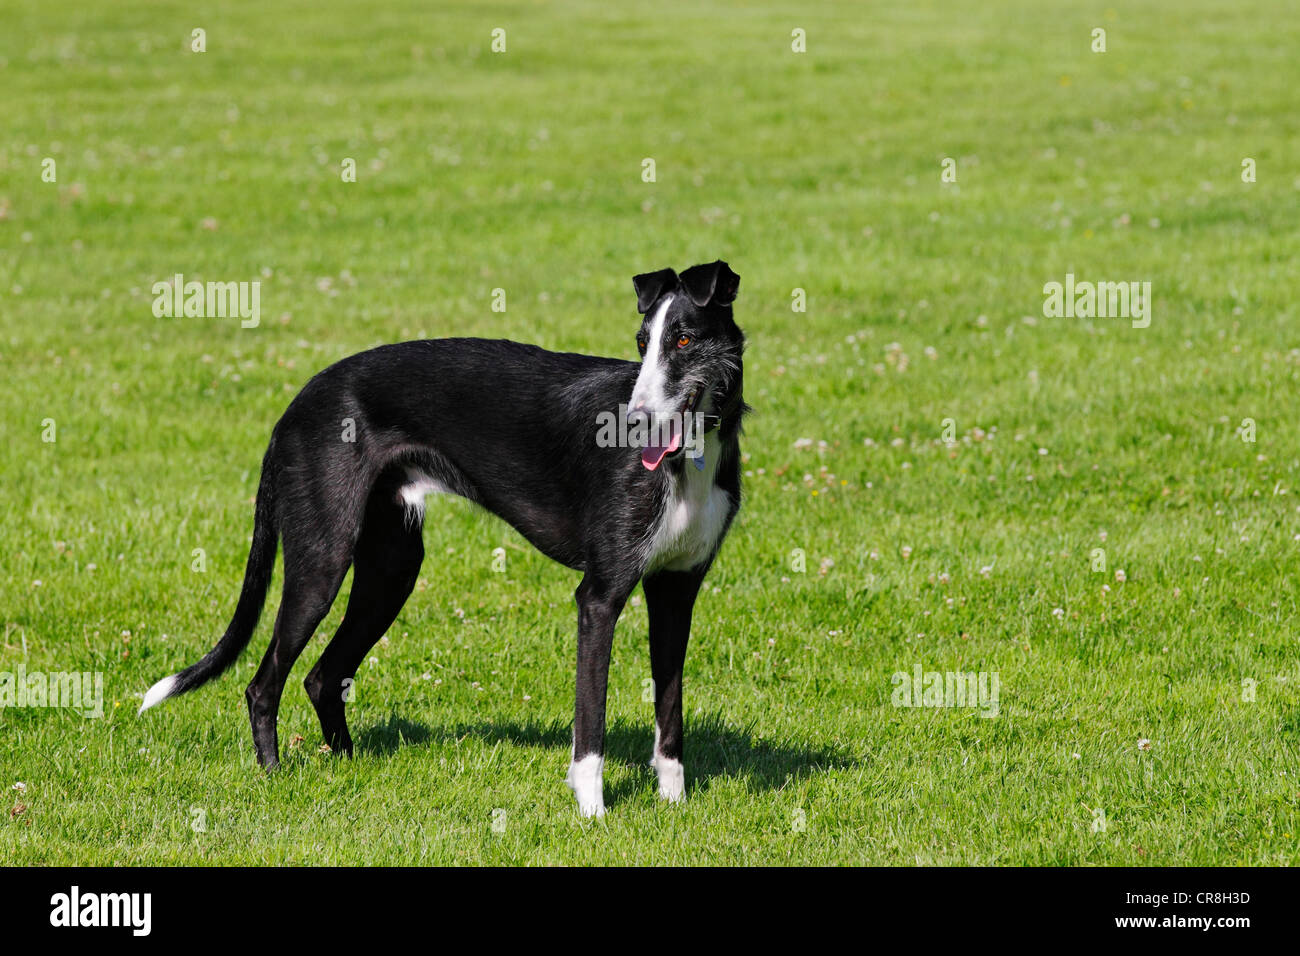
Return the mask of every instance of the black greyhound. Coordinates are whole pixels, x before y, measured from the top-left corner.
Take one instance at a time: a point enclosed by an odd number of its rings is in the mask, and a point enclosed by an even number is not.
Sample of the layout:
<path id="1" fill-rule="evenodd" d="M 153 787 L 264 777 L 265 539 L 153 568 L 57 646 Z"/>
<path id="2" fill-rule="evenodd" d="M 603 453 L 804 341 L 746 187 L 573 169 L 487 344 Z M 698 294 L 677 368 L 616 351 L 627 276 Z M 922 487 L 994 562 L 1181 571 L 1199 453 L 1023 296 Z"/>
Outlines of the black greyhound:
<path id="1" fill-rule="evenodd" d="M 579 615 L 574 735 L 568 782 L 585 817 L 604 813 L 602 782 L 607 676 L 615 622 L 639 579 L 647 602 L 657 725 L 653 758 L 662 798 L 683 798 L 682 674 L 694 599 L 740 504 L 743 335 L 731 313 L 740 278 L 721 260 L 676 273 L 669 268 L 633 278 L 643 322 L 637 337 L 641 363 L 549 351 L 504 340 L 438 339 L 382 346 L 342 360 L 311 378 L 276 425 L 263 461 L 250 555 L 234 617 L 220 641 L 199 662 L 149 688 L 140 710 L 205 683 L 229 668 L 252 637 L 268 590 L 279 538 L 284 544 L 284 590 L 270 646 L 246 693 L 258 761 L 269 769 L 278 763 L 277 712 L 289 671 L 329 610 L 350 565 L 355 571 L 344 621 L 304 682 L 327 742 L 336 753 L 353 750 L 344 712 L 346 688 L 369 650 L 389 628 L 414 587 L 423 558 L 422 523 L 425 493 L 459 494 L 502 517 L 547 556 L 584 574 L 576 593 Z"/>

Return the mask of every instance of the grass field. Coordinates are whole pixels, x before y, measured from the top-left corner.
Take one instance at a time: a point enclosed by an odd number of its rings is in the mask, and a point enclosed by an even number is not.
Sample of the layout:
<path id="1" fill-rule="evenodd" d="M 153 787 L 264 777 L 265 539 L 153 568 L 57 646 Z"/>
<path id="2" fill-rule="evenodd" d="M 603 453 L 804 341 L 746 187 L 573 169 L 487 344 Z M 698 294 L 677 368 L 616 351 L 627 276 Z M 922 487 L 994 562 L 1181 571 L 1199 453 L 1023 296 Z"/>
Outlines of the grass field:
<path id="1" fill-rule="evenodd" d="M 661 3 L 622 12 L 597 2 L 343 5 L 316 2 L 128 5 L 0 0 L 0 444 L 0 671 L 103 673 L 104 717 L 50 707 L 0 708 L 0 863 L 963 864 L 1289 864 L 1300 841 L 1300 668 L 1297 663 L 1300 533 L 1300 338 L 1297 293 L 1300 22 L 1279 2 L 875 4 Z M 688 802 L 661 806 L 653 790 L 645 605 L 636 599 L 619 622 L 612 669 L 605 819 L 582 822 L 562 781 L 569 757 L 577 575 L 548 561 L 498 520 L 458 500 L 430 501 L 423 580 L 356 682 L 353 762 L 319 753 L 320 731 L 300 682 L 325 643 L 318 635 L 290 679 L 280 718 L 283 769 L 270 779 L 254 768 L 243 691 L 266 645 L 277 587 L 250 650 L 220 681 L 136 718 L 143 690 L 206 652 L 225 627 L 244 571 L 260 459 L 272 425 L 296 390 L 325 364 L 383 342 L 458 334 L 514 338 L 556 349 L 635 357 L 633 273 L 723 258 L 743 277 L 735 315 L 747 334 L 746 503 L 701 596 L 686 669 Z M 151 286 L 178 273 L 202 281 L 261 281 L 261 319 L 154 317 Z M 1045 316 L 1044 283 L 1149 280 L 1152 322 Z M 896 708 L 892 675 L 916 669 L 998 675 L 998 716 L 970 708 Z"/>

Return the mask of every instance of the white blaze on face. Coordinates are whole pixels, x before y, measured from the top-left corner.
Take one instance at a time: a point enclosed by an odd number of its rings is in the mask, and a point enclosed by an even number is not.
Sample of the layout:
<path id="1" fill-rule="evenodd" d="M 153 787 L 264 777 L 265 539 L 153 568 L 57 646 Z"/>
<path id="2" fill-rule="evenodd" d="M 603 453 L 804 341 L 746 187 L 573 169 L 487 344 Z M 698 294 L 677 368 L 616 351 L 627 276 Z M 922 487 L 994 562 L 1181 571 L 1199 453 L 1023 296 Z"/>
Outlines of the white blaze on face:
<path id="1" fill-rule="evenodd" d="M 667 397 L 665 393 L 666 372 L 666 360 L 662 348 L 663 335 L 667 319 L 667 312 L 673 300 L 673 296 L 667 296 L 651 320 L 646 353 L 629 402 L 629 410 L 643 407 L 652 414 L 666 414 L 675 410 L 667 408 Z"/>
<path id="2" fill-rule="evenodd" d="M 673 296 L 667 296 L 651 319 L 646 353 L 628 405 L 631 411 L 642 410 L 649 414 L 651 429 L 647 444 L 642 447 L 642 465 L 653 472 L 666 456 L 678 450 L 682 442 L 683 426 L 676 408 L 669 407 L 669 400 L 666 394 L 666 369 L 668 360 L 663 348 L 663 342 L 668 310 L 673 300 Z"/>

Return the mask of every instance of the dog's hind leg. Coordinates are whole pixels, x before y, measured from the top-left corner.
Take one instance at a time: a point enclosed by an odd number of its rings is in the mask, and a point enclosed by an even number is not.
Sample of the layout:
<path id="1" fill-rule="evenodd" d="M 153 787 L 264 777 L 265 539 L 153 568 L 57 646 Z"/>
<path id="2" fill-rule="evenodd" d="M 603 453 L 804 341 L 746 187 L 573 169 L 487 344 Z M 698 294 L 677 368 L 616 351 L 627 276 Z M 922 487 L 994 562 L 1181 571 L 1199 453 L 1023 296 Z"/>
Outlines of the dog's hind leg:
<path id="1" fill-rule="evenodd" d="M 703 570 L 686 571 L 664 571 L 645 576 L 642 583 L 647 602 L 651 664 L 655 699 L 655 742 L 651 763 L 657 774 L 659 796 L 675 803 L 684 798 L 682 695 L 682 677 L 693 607 L 704 576 Z"/>
<path id="2" fill-rule="evenodd" d="M 310 526 L 284 530 L 285 583 L 271 643 L 246 693 L 258 762 L 268 770 L 278 765 L 277 715 L 283 688 L 293 665 L 333 603 L 352 558 L 353 534 L 345 523 L 331 524 L 327 521 L 316 521 Z"/>
<path id="3" fill-rule="evenodd" d="M 367 653 L 391 626 L 416 584 L 424 553 L 419 514 L 401 500 L 396 487 L 383 481 L 369 499 L 362 530 L 355 549 L 353 581 L 346 613 L 337 632 L 303 683 L 318 715 L 326 742 L 333 751 L 351 755 L 353 746 L 346 723 L 344 706 L 350 683 Z"/>

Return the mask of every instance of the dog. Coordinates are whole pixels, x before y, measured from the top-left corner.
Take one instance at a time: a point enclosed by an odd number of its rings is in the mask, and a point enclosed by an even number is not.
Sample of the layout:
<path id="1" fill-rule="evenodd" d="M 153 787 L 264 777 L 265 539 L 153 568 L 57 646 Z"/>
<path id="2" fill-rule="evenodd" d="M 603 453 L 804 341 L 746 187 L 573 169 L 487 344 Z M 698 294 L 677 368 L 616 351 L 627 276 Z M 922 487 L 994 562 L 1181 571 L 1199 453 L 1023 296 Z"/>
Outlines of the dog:
<path id="1" fill-rule="evenodd" d="M 583 574 L 575 593 L 578 610 L 575 718 L 568 783 L 585 818 L 604 814 L 602 778 L 608 669 L 616 621 L 639 580 L 646 599 L 655 706 L 653 760 L 660 797 L 675 802 L 684 799 L 682 677 L 693 608 L 699 589 L 740 507 L 743 368 L 744 335 L 732 317 L 740 278 L 721 260 L 683 270 L 663 269 L 633 277 L 641 323 L 636 339 L 641 362 L 549 351 L 512 341 L 454 338 L 389 344 L 345 358 L 310 379 L 275 426 L 262 463 L 250 553 L 236 609 L 223 637 L 200 661 L 150 687 L 139 712 L 210 681 L 230 667 L 251 639 L 265 601 L 279 544 L 283 548 L 284 588 L 269 647 L 246 693 L 257 760 L 268 770 L 278 765 L 277 713 L 290 670 L 332 605 L 350 566 L 354 573 L 345 617 L 304 683 L 330 750 L 350 755 L 354 747 L 345 721 L 345 690 L 370 649 L 390 627 L 415 586 L 423 558 L 422 524 L 427 493 L 460 495 L 503 518 L 546 556 Z M 610 418 L 626 427 L 627 441 L 610 441 Z"/>

